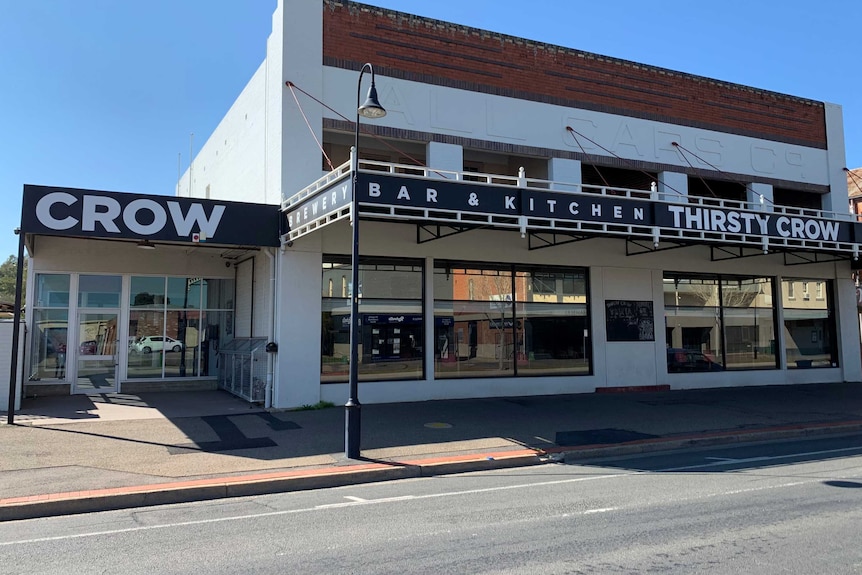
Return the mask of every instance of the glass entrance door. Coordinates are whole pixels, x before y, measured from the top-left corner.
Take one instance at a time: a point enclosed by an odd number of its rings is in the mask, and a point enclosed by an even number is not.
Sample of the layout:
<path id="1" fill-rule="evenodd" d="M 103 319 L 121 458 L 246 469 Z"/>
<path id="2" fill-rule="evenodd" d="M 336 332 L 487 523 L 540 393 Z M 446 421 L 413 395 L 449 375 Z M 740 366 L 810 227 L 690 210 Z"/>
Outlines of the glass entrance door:
<path id="1" fill-rule="evenodd" d="M 77 326 L 78 341 L 76 368 L 76 378 L 74 384 L 74 393 L 85 394 L 113 393 L 118 391 L 118 326 L 119 313 L 115 311 L 100 310 L 99 312 L 79 312 Z"/>

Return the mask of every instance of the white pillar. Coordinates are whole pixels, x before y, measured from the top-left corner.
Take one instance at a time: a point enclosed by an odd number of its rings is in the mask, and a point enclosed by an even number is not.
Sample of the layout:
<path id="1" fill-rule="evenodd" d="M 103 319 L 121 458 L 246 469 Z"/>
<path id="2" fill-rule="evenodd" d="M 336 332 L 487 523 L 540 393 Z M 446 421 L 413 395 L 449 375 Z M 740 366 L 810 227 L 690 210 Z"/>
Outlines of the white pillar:
<path id="1" fill-rule="evenodd" d="M 825 119 L 826 127 L 828 172 L 830 192 L 822 197 L 822 209 L 842 214 L 848 214 L 848 200 L 847 177 L 844 170 L 846 166 L 843 115 L 840 105 L 825 103 Z"/>
<path id="2" fill-rule="evenodd" d="M 839 354 L 839 363 L 842 368 L 844 381 L 853 382 L 862 382 L 862 358 L 860 358 L 860 329 L 858 320 L 858 310 L 855 284 L 850 278 L 851 269 L 845 263 L 837 266 L 840 270 L 840 278 L 834 281 L 835 289 L 835 300 L 834 305 L 837 322 Z"/>
<path id="3" fill-rule="evenodd" d="M 750 205 L 750 209 L 759 210 L 771 211 L 774 204 L 774 190 L 772 185 L 760 183 L 748 183 L 746 186 L 746 202 Z"/>
<path id="4" fill-rule="evenodd" d="M 577 160 L 561 158 L 552 158 L 548 160 L 548 179 L 552 182 L 551 188 L 555 190 L 570 191 L 581 191 L 582 178 L 581 161 Z"/>
<path id="5" fill-rule="evenodd" d="M 321 312 L 322 254 L 318 251 L 300 251 L 296 248 L 287 248 L 280 254 L 281 262 L 279 266 L 278 295 L 279 301 L 277 369 L 274 381 L 272 402 L 274 408 L 287 408 L 315 404 L 320 400 Z"/>
<path id="6" fill-rule="evenodd" d="M 459 172 L 463 171 L 463 147 L 459 145 L 436 142 L 429 142 L 426 147 L 426 163 L 429 168 L 433 170 L 438 170 L 442 172 Z M 439 175 L 431 171 L 428 177 L 454 179 L 453 175 L 444 173 Z"/>
<path id="7" fill-rule="evenodd" d="M 323 11 L 321 2 L 279 0 L 272 19 L 272 32 L 267 41 L 266 72 L 266 106 L 265 175 L 267 203 L 279 203 L 319 178 L 322 173 L 322 154 L 303 117 L 304 113 L 318 141 L 322 141 L 323 108 L 299 92 L 295 92 L 302 106 L 301 112 L 285 82 L 290 81 L 315 97 L 323 98 Z M 275 363 L 272 402 L 274 408 L 285 408 L 318 403 L 320 396 L 320 349 L 322 254 L 319 234 L 312 234 L 277 254 L 278 259 L 276 338 L 279 347 Z"/>
<path id="8" fill-rule="evenodd" d="M 683 173 L 665 171 L 658 173 L 658 190 L 660 200 L 669 201 L 676 201 L 676 198 L 684 199 L 688 194 L 688 176 Z"/>
<path id="9" fill-rule="evenodd" d="M 440 389 L 432 387 L 435 374 L 435 355 L 436 351 L 435 328 L 436 322 L 434 312 L 434 259 L 431 257 L 425 257 L 425 295 L 426 299 L 423 303 L 423 309 L 425 313 L 424 335 L 425 339 L 424 352 L 424 357 L 426 366 L 425 381 L 429 390 Z"/>
<path id="10" fill-rule="evenodd" d="M 312 1 L 290 2 L 279 0 L 273 16 L 272 32 L 267 41 L 266 72 L 266 174 L 267 202 L 279 203 L 322 176 L 322 154 L 303 117 L 303 112 L 318 141 L 323 142 L 322 131 L 323 108 L 301 93 L 295 92 L 302 106 L 301 112 L 285 82 L 290 81 L 315 97 L 323 98 L 323 11 L 321 3 Z"/>

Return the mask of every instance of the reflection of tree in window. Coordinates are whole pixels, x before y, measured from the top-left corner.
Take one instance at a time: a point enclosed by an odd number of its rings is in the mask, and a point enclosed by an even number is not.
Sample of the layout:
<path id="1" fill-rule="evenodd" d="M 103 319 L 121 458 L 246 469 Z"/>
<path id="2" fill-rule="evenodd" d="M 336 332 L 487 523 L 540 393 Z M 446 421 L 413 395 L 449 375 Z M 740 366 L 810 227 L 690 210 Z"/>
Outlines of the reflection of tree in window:
<path id="1" fill-rule="evenodd" d="M 141 293 L 137 293 L 134 297 L 133 306 L 138 306 L 155 305 L 155 295 L 145 292 Z"/>
<path id="2" fill-rule="evenodd" d="M 533 292 L 539 294 L 552 294 L 556 292 L 556 277 L 554 274 L 538 273 L 533 273 L 531 279 Z"/>
<path id="3" fill-rule="evenodd" d="M 435 337 L 436 377 L 473 377 L 501 374 L 508 376 L 548 374 L 584 374 L 590 371 L 587 341 L 588 321 L 585 274 L 574 271 L 549 271 L 526 267 L 475 263 L 440 262 L 435 269 Z M 572 293 L 563 298 L 563 283 Z"/>

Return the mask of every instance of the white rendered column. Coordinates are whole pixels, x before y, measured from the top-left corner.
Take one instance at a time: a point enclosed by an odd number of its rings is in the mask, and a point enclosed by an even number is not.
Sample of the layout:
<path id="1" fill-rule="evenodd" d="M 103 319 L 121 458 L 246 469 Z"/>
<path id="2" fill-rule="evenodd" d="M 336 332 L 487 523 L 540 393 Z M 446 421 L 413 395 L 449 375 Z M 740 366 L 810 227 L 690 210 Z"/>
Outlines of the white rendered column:
<path id="1" fill-rule="evenodd" d="M 285 82 L 290 81 L 318 99 L 323 95 L 323 7 L 320 1 L 293 1 L 279 0 L 272 21 L 272 32 L 267 41 L 266 72 L 266 185 L 268 202 L 279 203 L 318 179 L 322 173 L 322 154 L 306 124 L 306 117 L 318 141 L 322 141 L 322 107 L 313 103 L 306 95 L 296 92 L 303 109 L 298 107 Z M 277 306 L 276 333 L 278 347 L 273 380 L 273 408 L 285 408 L 317 403 L 320 397 L 321 315 L 322 248 L 320 234 L 311 234 L 278 252 Z"/>
<path id="2" fill-rule="evenodd" d="M 666 201 L 676 201 L 675 198 L 679 198 L 684 199 L 688 194 L 688 176 L 683 173 L 665 171 L 658 173 L 658 187 L 659 199 Z"/>
<path id="3" fill-rule="evenodd" d="M 580 191 L 580 186 L 582 183 L 581 161 L 562 158 L 551 158 L 548 162 L 548 178 L 552 183 L 552 189 L 566 191 Z"/>
<path id="4" fill-rule="evenodd" d="M 774 191 L 772 185 L 759 183 L 748 183 L 746 187 L 746 200 L 752 209 L 771 211 L 774 204 Z"/>
<path id="5" fill-rule="evenodd" d="M 825 103 L 825 118 L 827 137 L 827 151 L 828 171 L 830 192 L 822 197 L 822 210 L 831 211 L 841 214 L 846 214 L 849 220 L 847 178 L 845 170 L 846 164 L 843 113 L 840 105 Z"/>
<path id="6" fill-rule="evenodd" d="M 429 142 L 426 147 L 426 164 L 433 170 L 439 170 L 442 174 L 431 172 L 428 177 L 454 179 L 454 175 L 444 173 L 447 172 L 459 172 L 463 171 L 463 147 L 459 145 L 436 142 Z"/>

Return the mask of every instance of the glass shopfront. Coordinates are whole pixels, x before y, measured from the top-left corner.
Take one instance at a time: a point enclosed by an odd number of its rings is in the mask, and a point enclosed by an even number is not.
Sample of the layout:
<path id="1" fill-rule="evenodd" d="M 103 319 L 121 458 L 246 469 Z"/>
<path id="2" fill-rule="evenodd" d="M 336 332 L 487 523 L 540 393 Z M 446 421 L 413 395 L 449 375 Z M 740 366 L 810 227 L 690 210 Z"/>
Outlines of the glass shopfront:
<path id="1" fill-rule="evenodd" d="M 28 380 L 32 382 L 45 381 L 65 381 L 66 373 L 70 293 L 70 274 L 37 274 L 35 279 L 34 300 L 32 308 L 30 368 Z"/>
<path id="2" fill-rule="evenodd" d="M 129 323 L 128 328 L 128 378 L 174 378 L 215 376 L 216 356 L 219 345 L 232 338 L 228 318 L 232 314 L 233 296 L 233 281 L 199 278 L 158 277 L 136 276 L 131 278 Z"/>
<path id="3" fill-rule="evenodd" d="M 393 379 L 404 380 L 424 378 L 424 321 L 422 309 L 424 268 L 421 261 L 383 258 L 362 258 L 360 262 L 358 291 L 361 334 L 358 349 L 360 363 L 358 371 L 360 380 L 380 380 Z M 353 291 L 350 257 L 325 256 L 323 264 L 322 292 L 321 383 L 345 382 L 348 378 L 350 351 L 350 304 Z"/>
<path id="4" fill-rule="evenodd" d="M 783 279 L 782 284 L 782 301 L 784 308 L 785 359 L 788 368 L 838 367 L 837 337 L 832 299 L 833 287 L 831 280 Z"/>
<path id="5" fill-rule="evenodd" d="M 564 375 L 587 374 L 591 372 L 586 271 L 581 268 L 552 268 L 437 261 L 434 270 L 434 378 L 443 378 L 533 375 Z M 359 287 L 361 330 L 359 380 L 418 379 L 424 378 L 425 320 L 423 312 L 424 262 L 387 258 L 361 258 Z M 321 382 L 326 383 L 347 381 L 349 369 L 351 272 L 349 258 L 340 256 L 324 256 L 322 282 L 322 339 Z"/>
<path id="6" fill-rule="evenodd" d="M 582 268 L 555 268 L 438 261 L 434 269 L 435 378 L 504 377 L 539 375 L 568 375 L 587 374 L 591 372 L 589 336 L 590 325 L 586 270 Z"/>
<path id="7" fill-rule="evenodd" d="M 667 346 L 667 368 L 670 373 L 684 372 L 759 369 L 776 369 L 778 365 L 775 334 L 775 321 L 776 303 L 773 297 L 773 279 L 762 277 L 666 273 L 664 279 L 664 299 Z"/>
<path id="8" fill-rule="evenodd" d="M 120 380 L 216 377 L 216 356 L 220 344 L 232 338 L 234 280 L 156 276 L 131 276 L 83 274 L 40 274 L 35 275 L 34 301 L 30 349 L 30 382 L 70 383 L 75 393 L 99 393 L 120 391 Z M 124 281 L 129 283 L 128 297 L 124 297 Z"/>

